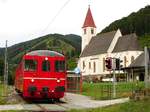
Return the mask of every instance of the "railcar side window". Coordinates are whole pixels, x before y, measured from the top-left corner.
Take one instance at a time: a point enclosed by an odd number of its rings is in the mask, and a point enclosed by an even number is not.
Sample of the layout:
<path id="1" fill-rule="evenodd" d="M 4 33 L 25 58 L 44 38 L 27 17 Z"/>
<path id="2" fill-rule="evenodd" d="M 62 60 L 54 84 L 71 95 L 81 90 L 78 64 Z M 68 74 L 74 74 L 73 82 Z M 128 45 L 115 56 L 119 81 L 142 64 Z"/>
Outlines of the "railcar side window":
<path id="1" fill-rule="evenodd" d="M 37 67 L 37 62 L 38 61 L 34 60 L 28 59 L 30 60 L 25 60 L 24 64 L 25 62 L 24 69 L 26 71 L 36 71 Z"/>
<path id="2" fill-rule="evenodd" d="M 49 70 L 50 72 L 50 62 L 48 60 L 44 60 L 42 63 L 42 71 L 48 72 Z"/>
<path id="3" fill-rule="evenodd" d="M 65 70 L 65 61 L 56 61 L 55 64 L 55 68 L 56 72 L 64 72 Z"/>

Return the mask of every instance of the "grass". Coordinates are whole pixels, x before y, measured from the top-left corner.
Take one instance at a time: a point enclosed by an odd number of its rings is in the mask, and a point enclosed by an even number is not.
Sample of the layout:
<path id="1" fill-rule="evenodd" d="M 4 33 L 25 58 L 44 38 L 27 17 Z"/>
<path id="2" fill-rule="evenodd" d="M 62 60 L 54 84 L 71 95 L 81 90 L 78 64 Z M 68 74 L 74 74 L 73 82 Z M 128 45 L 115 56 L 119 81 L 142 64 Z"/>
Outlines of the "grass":
<path id="1" fill-rule="evenodd" d="M 150 98 L 145 98 L 144 100 L 136 101 L 131 100 L 131 101 L 125 103 L 119 104 L 114 105 L 100 108 L 88 109 L 77 110 L 73 109 L 67 112 L 150 112 L 150 105 L 149 107 L 150 103 Z M 19 111 L 20 110 L 16 111 L 0 111 L 3 112 L 31 112 L 29 111 L 21 111 L 23 110 Z"/>
<path id="2" fill-rule="evenodd" d="M 32 112 L 32 111 L 20 110 L 9 110 L 5 111 L 0 111 L 1 112 Z"/>
<path id="3" fill-rule="evenodd" d="M 118 104 L 106 107 L 91 109 L 76 110 L 71 110 L 68 112 L 150 112 L 150 105 L 149 107 L 150 103 L 150 98 L 145 98 L 144 100 L 136 101 L 132 101 L 121 104 Z"/>
<path id="4" fill-rule="evenodd" d="M 3 95 L 4 91 L 4 85 L 0 84 L 0 104 L 3 105 L 1 104 L 6 104 L 5 98 L 4 97 L 4 93 Z"/>
<path id="5" fill-rule="evenodd" d="M 83 83 L 82 94 L 88 96 L 89 96 L 96 100 L 107 99 L 112 99 L 112 95 L 113 85 L 112 83 Z M 122 82 L 120 82 L 116 84 L 116 98 L 127 97 L 129 97 L 132 93 L 135 90 L 144 88 L 144 82 L 132 83 Z"/>
<path id="6" fill-rule="evenodd" d="M 7 101 L 7 100 L 8 93 L 9 95 L 12 91 L 12 86 L 9 85 L 8 87 L 7 85 L 7 91 L 4 91 L 4 87 L 5 89 L 6 85 L 5 88 L 3 84 L 0 84 L 0 105 L 9 104 Z M 6 94 L 6 92 L 7 92 L 7 93 Z"/>

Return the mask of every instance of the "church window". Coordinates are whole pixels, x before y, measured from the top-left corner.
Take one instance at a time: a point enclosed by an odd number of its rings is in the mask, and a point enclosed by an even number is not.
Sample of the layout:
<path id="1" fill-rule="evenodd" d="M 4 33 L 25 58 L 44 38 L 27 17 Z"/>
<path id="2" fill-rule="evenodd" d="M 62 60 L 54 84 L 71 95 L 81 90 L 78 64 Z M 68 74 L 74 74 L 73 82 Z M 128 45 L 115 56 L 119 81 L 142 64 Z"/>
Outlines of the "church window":
<path id="1" fill-rule="evenodd" d="M 103 73 L 105 70 L 105 58 L 103 58 Z"/>
<path id="2" fill-rule="evenodd" d="M 83 61 L 83 70 L 85 67 L 85 61 Z"/>
<path id="3" fill-rule="evenodd" d="M 94 61 L 93 66 L 94 69 L 93 70 L 94 74 L 96 71 L 96 63 Z"/>
<path id="4" fill-rule="evenodd" d="M 131 64 L 134 60 L 134 56 L 132 56 L 131 59 Z"/>
<path id="5" fill-rule="evenodd" d="M 86 34 L 86 29 L 84 29 L 84 34 Z"/>
<path id="6" fill-rule="evenodd" d="M 126 67 L 127 59 L 126 55 L 125 57 L 124 55 L 124 67 Z"/>
<path id="7" fill-rule="evenodd" d="M 91 62 L 89 62 L 89 69 L 91 69 Z"/>
<path id="8" fill-rule="evenodd" d="M 94 30 L 95 29 L 91 28 L 91 34 L 94 34 Z"/>

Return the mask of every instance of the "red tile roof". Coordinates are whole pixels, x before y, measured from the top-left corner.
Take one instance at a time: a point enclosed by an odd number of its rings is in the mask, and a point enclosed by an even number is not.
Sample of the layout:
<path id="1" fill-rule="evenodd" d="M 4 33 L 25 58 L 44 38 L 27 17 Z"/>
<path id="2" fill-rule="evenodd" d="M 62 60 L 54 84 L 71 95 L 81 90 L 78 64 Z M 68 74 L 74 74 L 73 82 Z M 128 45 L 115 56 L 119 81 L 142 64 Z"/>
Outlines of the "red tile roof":
<path id="1" fill-rule="evenodd" d="M 96 28 L 92 15 L 90 7 L 89 6 L 88 10 L 84 23 L 82 28 L 89 27 L 95 27 Z"/>

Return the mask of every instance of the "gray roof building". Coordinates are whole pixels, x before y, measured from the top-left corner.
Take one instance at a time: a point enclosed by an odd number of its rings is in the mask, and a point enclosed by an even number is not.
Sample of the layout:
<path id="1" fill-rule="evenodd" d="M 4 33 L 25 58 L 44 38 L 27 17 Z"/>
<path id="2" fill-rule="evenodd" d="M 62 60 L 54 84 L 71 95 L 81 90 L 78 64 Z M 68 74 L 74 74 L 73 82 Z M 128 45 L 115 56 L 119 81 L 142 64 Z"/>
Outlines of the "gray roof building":
<path id="1" fill-rule="evenodd" d="M 138 38 L 134 32 L 133 34 L 125 35 L 119 38 L 117 43 L 113 51 L 115 54 L 115 52 L 130 51 L 138 50 L 142 51 L 142 49 L 139 44 L 138 39 Z"/>
<path id="2" fill-rule="evenodd" d="M 80 57 L 84 57 L 96 55 L 100 54 L 107 53 L 107 51 L 110 46 L 111 42 L 112 42 L 115 35 L 117 31 L 110 31 L 112 32 L 104 33 L 103 33 L 94 37 L 92 37 L 91 41 L 89 43 L 85 48 L 81 54 Z M 125 51 L 132 51 L 137 50 L 142 51 L 138 42 L 138 39 L 135 33 L 127 35 L 125 35 L 118 38 L 120 39 L 118 39 L 116 44 L 112 52 L 113 53 Z"/>
<path id="3" fill-rule="evenodd" d="M 144 67 L 145 66 L 144 57 L 144 53 L 143 53 L 138 57 L 136 57 L 138 58 L 134 60 L 129 66 L 129 67 L 126 68 L 133 68 Z"/>

